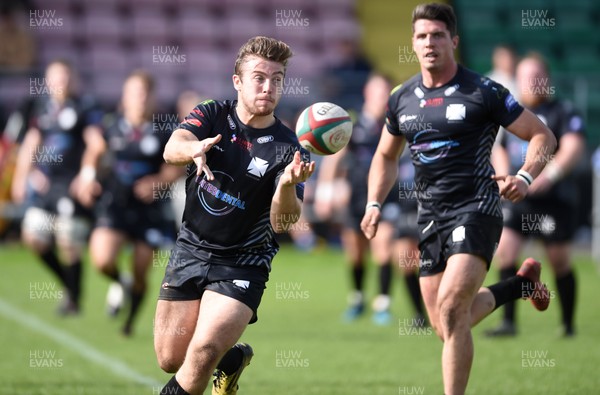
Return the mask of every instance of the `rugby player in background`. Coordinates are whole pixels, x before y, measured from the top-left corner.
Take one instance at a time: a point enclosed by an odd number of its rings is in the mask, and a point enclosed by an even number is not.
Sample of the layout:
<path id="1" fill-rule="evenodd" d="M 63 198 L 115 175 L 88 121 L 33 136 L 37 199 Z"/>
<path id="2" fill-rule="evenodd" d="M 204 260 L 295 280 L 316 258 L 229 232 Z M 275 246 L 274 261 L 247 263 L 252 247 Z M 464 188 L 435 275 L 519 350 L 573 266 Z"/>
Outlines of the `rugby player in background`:
<path id="1" fill-rule="evenodd" d="M 568 102 L 555 99 L 547 64 L 540 55 L 530 54 L 522 59 L 517 66 L 517 80 L 522 104 L 537 115 L 553 132 L 558 142 L 558 150 L 554 153 L 548 153 L 552 160 L 532 184 L 525 199 L 515 204 L 507 201 L 504 208 L 504 227 L 496 255 L 501 279 L 511 278 L 517 271 L 516 262 L 527 238 L 537 238 L 543 241 L 547 257 L 554 272 L 562 313 L 563 335 L 570 336 L 575 335 L 574 318 L 576 291 L 576 282 L 572 267 L 571 254 L 571 242 L 577 227 L 578 189 L 570 175 L 585 153 L 585 139 L 583 118 Z M 494 164 L 498 174 L 514 173 L 523 163 L 528 142 L 506 132 L 502 137 L 502 144 L 494 147 Z M 511 301 L 504 306 L 502 323 L 497 327 L 485 333 L 490 336 L 511 336 L 517 333 L 515 321 L 515 302 Z"/>
<path id="2" fill-rule="evenodd" d="M 96 223 L 90 239 L 90 252 L 92 264 L 108 278 L 112 280 L 107 299 L 110 314 L 115 315 L 122 306 L 125 300 L 129 300 L 129 310 L 122 331 L 126 336 L 132 333 L 133 323 L 147 289 L 146 278 L 153 261 L 159 262 L 155 253 L 161 246 L 172 245 L 175 235 L 175 221 L 169 193 L 171 185 L 182 173 L 181 169 L 164 163 L 162 156 L 171 129 L 158 127 L 153 121 L 154 105 L 154 79 L 141 69 L 130 74 L 124 82 L 121 104 L 121 113 L 106 117 L 104 124 L 104 144 L 108 171 L 101 177 L 102 191 L 96 209 Z M 133 244 L 132 263 L 132 280 L 120 274 L 118 263 L 119 254 L 127 242 Z"/>
<path id="3" fill-rule="evenodd" d="M 95 177 L 97 164 L 103 140 L 99 126 L 102 114 L 90 99 L 76 94 L 74 84 L 74 71 L 67 61 L 55 60 L 46 67 L 43 92 L 33 102 L 30 117 L 26 122 L 28 128 L 19 151 L 12 184 L 12 197 L 14 202 L 28 205 L 22 224 L 22 236 L 24 243 L 34 251 L 46 266 L 61 282 L 67 291 L 58 312 L 63 315 L 78 314 L 80 309 L 82 266 L 82 253 L 88 238 L 92 219 L 90 209 L 100 189 Z"/>

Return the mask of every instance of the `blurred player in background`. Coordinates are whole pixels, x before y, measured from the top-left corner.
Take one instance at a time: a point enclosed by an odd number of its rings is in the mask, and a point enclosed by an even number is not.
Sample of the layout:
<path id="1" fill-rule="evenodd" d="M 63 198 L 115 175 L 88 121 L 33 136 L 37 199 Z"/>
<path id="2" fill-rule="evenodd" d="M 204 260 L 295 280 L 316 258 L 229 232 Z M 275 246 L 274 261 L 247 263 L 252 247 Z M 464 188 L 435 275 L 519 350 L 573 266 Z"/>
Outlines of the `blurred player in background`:
<path id="1" fill-rule="evenodd" d="M 81 256 L 89 234 L 91 218 L 90 209 L 99 190 L 99 186 L 94 177 L 102 143 L 101 131 L 98 126 L 102 115 L 91 102 L 76 95 L 74 88 L 74 71 L 66 61 L 58 60 L 50 63 L 46 69 L 44 85 L 40 84 L 40 95 L 32 104 L 27 131 L 19 151 L 12 186 L 12 195 L 15 203 L 28 205 L 22 224 L 22 236 L 24 241 L 59 279 L 68 292 L 59 310 L 60 314 L 78 314 L 80 305 L 82 267 Z"/>
<path id="2" fill-rule="evenodd" d="M 575 307 L 576 285 L 570 253 L 570 244 L 576 230 L 577 220 L 577 211 L 579 199 L 577 186 L 569 175 L 585 153 L 585 143 L 583 119 L 573 108 L 571 104 L 554 98 L 554 89 L 550 82 L 550 77 L 547 63 L 538 54 L 531 54 L 522 59 L 517 68 L 517 80 L 522 104 L 536 114 L 553 132 L 558 142 L 558 150 L 554 153 L 547 153 L 553 158 L 529 188 L 526 199 L 515 204 L 506 201 L 504 212 L 504 226 L 496 256 L 502 280 L 514 276 L 517 270 L 516 263 L 527 237 L 539 238 L 543 241 L 548 259 L 553 269 L 562 310 L 562 322 L 566 337 L 574 334 L 573 320 Z M 496 145 L 494 155 L 497 174 L 511 174 L 522 166 L 528 143 L 511 134 L 505 133 L 502 138 L 502 145 Z M 503 320 L 499 327 L 487 332 L 491 336 L 516 335 L 515 316 L 515 304 L 512 300 L 504 306 Z"/>
<path id="3" fill-rule="evenodd" d="M 199 104 L 171 136 L 164 152 L 164 158 L 170 164 L 187 165 L 186 204 L 182 225 L 165 274 L 157 305 L 155 320 L 155 348 L 159 365 L 167 372 L 176 373 L 160 393 L 202 395 L 214 371 L 212 394 L 217 395 L 236 394 L 240 375 L 254 354 L 249 344 L 237 343 L 248 324 L 256 322 L 258 309 L 268 278 L 272 259 L 279 249 L 274 233 L 288 230 L 300 216 L 304 182 L 314 173 L 315 164 L 304 161 L 300 153 L 301 147 L 294 132 L 282 124 L 272 113 L 280 100 L 287 63 L 292 54 L 288 45 L 272 38 L 254 37 L 240 48 L 235 64 L 233 84 L 238 93 L 236 101 L 205 101 Z"/>
<path id="4" fill-rule="evenodd" d="M 369 172 L 369 200 L 361 227 L 369 240 L 375 236 L 381 216 L 381 206 L 397 177 L 397 161 L 408 140 L 415 169 L 415 182 L 422 186 L 419 199 L 420 283 L 430 322 L 443 342 L 442 367 L 445 395 L 465 394 L 473 358 L 472 327 L 505 302 L 527 296 L 538 310 L 546 310 L 550 301 L 549 293 L 540 280 L 540 264 L 532 259 L 526 259 L 516 276 L 486 288 L 481 288 L 502 231 L 501 195 L 515 202 L 524 199 L 529 185 L 545 166 L 545 159 L 539 152 L 553 152 L 556 142 L 553 135 L 535 115 L 520 106 L 504 87 L 457 64 L 453 54 L 458 44 L 455 13 L 449 5 L 432 3 L 417 5 L 412 14 L 412 44 L 420 64 L 421 72 L 393 91 L 389 100 L 386 124 Z M 516 175 L 495 176 L 490 161 L 491 150 L 500 124 L 529 142 L 528 159 Z M 500 192 L 495 180 L 502 181 Z"/>
<path id="5" fill-rule="evenodd" d="M 395 205 L 397 210 L 395 224 L 393 247 L 395 258 L 406 284 L 410 299 L 416 313 L 412 325 L 421 326 L 426 326 L 426 314 L 422 299 L 418 273 L 419 273 L 419 233 L 417 224 L 418 220 L 418 199 L 422 187 L 415 182 L 415 169 L 412 163 L 410 150 L 406 147 L 398 160 L 398 200 Z M 385 218 L 385 205 L 382 211 L 382 218 Z"/>
<path id="6" fill-rule="evenodd" d="M 515 81 L 515 70 L 518 59 L 517 55 L 512 47 L 502 44 L 496 46 L 493 51 L 492 58 L 492 70 L 486 74 L 486 76 L 505 87 L 508 91 L 509 90 L 518 100 L 519 96 Z"/>
<path id="7" fill-rule="evenodd" d="M 126 295 L 131 305 L 122 331 L 126 335 L 131 335 L 133 323 L 147 288 L 146 279 L 157 250 L 162 246 L 172 243 L 175 237 L 175 222 L 169 194 L 170 186 L 182 173 L 181 169 L 164 163 L 162 156 L 171 129 L 158 127 L 153 121 L 154 105 L 154 79 L 144 71 L 134 71 L 124 82 L 121 104 L 121 113 L 106 117 L 104 136 L 110 170 L 102 178 L 102 193 L 96 208 L 96 224 L 90 239 L 90 251 L 92 264 L 112 281 L 107 300 L 110 314 L 115 315 L 122 306 Z M 126 242 L 133 243 L 132 269 L 133 282 L 123 277 L 118 268 L 119 255 Z"/>
<path id="8" fill-rule="evenodd" d="M 367 200 L 367 183 L 369 167 L 378 143 L 383 125 L 387 100 L 392 86 L 383 76 L 375 74 L 368 79 L 364 89 L 364 104 L 353 127 L 353 132 L 349 144 L 337 154 L 324 157 L 320 167 L 314 210 L 321 219 L 330 219 L 336 209 L 341 209 L 335 206 L 341 191 L 336 185 L 336 179 L 343 174 L 349 186 L 349 202 L 343 205 L 345 222 L 342 231 L 342 242 L 350 267 L 352 282 L 352 292 L 349 296 L 349 306 L 344 316 L 346 321 L 354 321 L 364 313 L 365 299 L 363 290 L 366 264 L 365 257 L 370 245 L 373 258 L 379 270 L 378 281 L 379 294 L 373 301 L 373 321 L 383 326 L 391 321 L 390 305 L 390 290 L 392 279 L 393 239 L 399 209 L 396 190 L 389 194 L 383 207 L 383 217 L 377 236 L 369 242 L 359 228 Z"/>

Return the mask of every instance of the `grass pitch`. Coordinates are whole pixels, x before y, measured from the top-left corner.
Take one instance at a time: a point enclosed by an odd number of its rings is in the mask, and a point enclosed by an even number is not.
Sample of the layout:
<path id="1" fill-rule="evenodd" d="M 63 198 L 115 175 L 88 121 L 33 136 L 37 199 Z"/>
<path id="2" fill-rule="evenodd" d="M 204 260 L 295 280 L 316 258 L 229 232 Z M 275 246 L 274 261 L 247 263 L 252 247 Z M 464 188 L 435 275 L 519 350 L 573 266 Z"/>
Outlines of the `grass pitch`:
<path id="1" fill-rule="evenodd" d="M 341 318 L 346 302 L 348 276 L 341 252 L 335 249 L 325 249 L 303 254 L 285 245 L 274 261 L 272 274 L 259 311 L 259 321 L 248 328 L 242 339 L 253 346 L 256 355 L 241 378 L 239 394 L 276 395 L 355 395 L 439 394 L 443 393 L 440 367 L 441 343 L 430 329 L 415 331 L 409 325 L 413 316 L 403 282 L 395 276 L 393 311 L 395 319 L 391 325 L 383 327 L 372 324 L 369 313 L 353 324 L 344 323 Z M 158 254 L 151 275 L 151 286 L 132 338 L 123 338 L 118 332 L 124 316 L 111 319 L 106 316 L 104 302 L 108 283 L 86 264 L 83 312 L 80 317 L 60 318 L 55 313 L 61 288 L 30 252 L 18 245 L 1 245 L 0 262 L 3 274 L 0 289 L 0 343 L 3 356 L 0 360 L 0 395 L 70 395 L 157 394 L 171 376 L 158 369 L 153 350 L 153 313 L 168 253 Z M 547 313 L 538 313 L 526 302 L 520 302 L 518 310 L 520 336 L 510 339 L 486 339 L 481 332 L 499 322 L 499 314 L 495 313 L 474 329 L 475 358 L 467 394 L 517 395 L 522 394 L 600 394 L 600 343 L 599 274 L 590 259 L 580 255 L 576 260 L 578 285 L 577 336 L 572 339 L 561 339 L 558 325 L 560 312 L 558 300 L 553 300 Z M 374 296 L 376 269 L 368 272 L 367 295 Z M 552 290 L 556 288 L 547 270 L 542 276 Z M 123 255 L 122 268 L 126 267 L 127 254 Z M 497 275 L 492 272 L 488 281 L 493 282 Z"/>

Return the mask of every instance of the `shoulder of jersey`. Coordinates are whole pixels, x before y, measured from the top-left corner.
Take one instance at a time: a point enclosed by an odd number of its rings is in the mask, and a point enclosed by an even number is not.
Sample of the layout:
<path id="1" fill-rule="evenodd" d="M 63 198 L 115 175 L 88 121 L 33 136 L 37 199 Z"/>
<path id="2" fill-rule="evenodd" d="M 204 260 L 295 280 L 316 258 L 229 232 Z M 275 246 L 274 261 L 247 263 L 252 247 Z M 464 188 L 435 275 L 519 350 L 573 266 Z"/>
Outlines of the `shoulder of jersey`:
<path id="1" fill-rule="evenodd" d="M 485 89 L 490 89 L 502 87 L 503 89 L 507 89 L 499 83 L 495 81 L 484 75 L 475 72 L 469 69 L 463 67 L 463 77 L 461 83 L 464 85 L 471 83 L 480 88 Z"/>
<path id="2" fill-rule="evenodd" d="M 225 103 L 224 101 L 220 101 L 212 99 L 208 99 L 199 103 L 197 107 L 205 107 L 213 109 L 218 109 L 224 107 Z"/>
<path id="3" fill-rule="evenodd" d="M 390 97 L 396 94 L 398 94 L 398 95 L 411 88 L 419 79 L 420 74 L 416 74 L 407 80 L 403 83 L 399 84 L 392 89 L 390 93 Z"/>

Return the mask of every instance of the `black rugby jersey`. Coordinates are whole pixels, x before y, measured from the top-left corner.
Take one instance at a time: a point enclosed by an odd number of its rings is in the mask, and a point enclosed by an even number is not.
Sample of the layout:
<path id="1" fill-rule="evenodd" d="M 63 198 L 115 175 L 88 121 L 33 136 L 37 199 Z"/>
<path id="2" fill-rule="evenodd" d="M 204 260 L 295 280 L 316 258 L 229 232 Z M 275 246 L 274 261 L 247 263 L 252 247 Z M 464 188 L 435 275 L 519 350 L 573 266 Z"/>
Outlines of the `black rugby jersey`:
<path id="1" fill-rule="evenodd" d="M 413 77 L 404 84 L 394 89 L 389 100 L 386 121 L 388 131 L 395 135 L 403 135 L 407 140 L 415 170 L 415 182 L 419 187 L 419 222 L 450 219 L 462 213 L 477 212 L 498 217 L 502 216 L 497 183 L 490 178 L 494 173 L 490 160 L 490 154 L 499 126 L 508 126 L 524 111 L 507 89 L 487 78 L 459 65 L 456 75 L 446 84 L 438 88 L 429 89 L 424 86 L 420 74 Z"/>
<path id="2" fill-rule="evenodd" d="M 52 183 L 51 188 L 60 186 L 64 189 L 80 171 L 82 157 L 85 147 L 83 132 L 88 125 L 96 124 L 100 122 L 102 115 L 92 101 L 76 97 L 68 98 L 63 106 L 59 107 L 58 103 L 49 97 L 44 97 L 35 102 L 29 123 L 29 127 L 36 127 L 41 133 L 41 143 L 31 153 L 32 164 L 49 177 Z"/>
<path id="3" fill-rule="evenodd" d="M 557 151 L 560 147 L 560 140 L 565 134 L 572 133 L 584 135 L 584 124 L 582 116 L 577 112 L 569 102 L 557 100 L 550 100 L 542 103 L 534 108 L 529 108 L 553 133 L 557 141 Z M 568 176 L 555 183 L 549 190 L 542 194 L 538 194 L 526 197 L 529 200 L 545 200 L 554 201 L 558 200 L 572 204 L 576 204 L 578 200 L 576 191 L 579 190 L 571 178 Z M 508 153 L 510 161 L 510 170 L 511 174 L 515 174 L 523 165 L 529 143 L 510 133 L 505 133 L 502 137 L 502 143 Z M 547 158 L 551 157 L 554 152 L 548 153 Z"/>
<path id="4" fill-rule="evenodd" d="M 121 115 L 107 116 L 104 123 L 104 137 L 108 145 L 110 172 L 105 182 L 113 188 L 118 188 L 122 194 L 132 195 L 132 185 L 139 179 L 147 175 L 159 173 L 161 167 L 164 162 L 162 155 L 170 134 L 166 132 L 155 123 L 148 122 L 138 127 L 134 127 Z"/>
<path id="5" fill-rule="evenodd" d="M 270 261 L 279 248 L 270 221 L 271 202 L 279 179 L 287 165 L 291 162 L 296 151 L 301 150 L 304 160 L 309 160 L 309 153 L 302 149 L 294 132 L 285 126 L 277 119 L 272 126 L 262 129 L 255 129 L 242 123 L 235 112 L 237 101 L 221 101 L 207 100 L 196 107 L 178 127 L 191 132 L 200 140 L 222 134 L 221 140 L 206 153 L 207 163 L 215 178 L 212 182 L 207 180 L 204 173 L 199 179 L 196 175 L 197 169 L 194 163 L 188 165 L 188 175 L 186 181 L 186 203 L 178 242 L 193 248 L 208 249 L 216 255 L 237 256 L 237 265 L 264 265 L 270 268 Z M 297 184 L 296 195 L 303 200 L 304 184 Z"/>
<path id="6" fill-rule="evenodd" d="M 353 126 L 352 133 L 349 141 L 347 147 L 349 158 L 352 162 L 353 168 L 360 167 L 368 172 L 373 157 L 380 139 L 383 122 L 374 119 L 361 112 Z"/>

